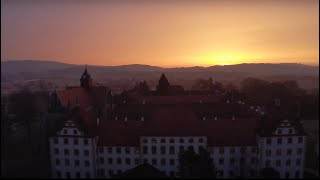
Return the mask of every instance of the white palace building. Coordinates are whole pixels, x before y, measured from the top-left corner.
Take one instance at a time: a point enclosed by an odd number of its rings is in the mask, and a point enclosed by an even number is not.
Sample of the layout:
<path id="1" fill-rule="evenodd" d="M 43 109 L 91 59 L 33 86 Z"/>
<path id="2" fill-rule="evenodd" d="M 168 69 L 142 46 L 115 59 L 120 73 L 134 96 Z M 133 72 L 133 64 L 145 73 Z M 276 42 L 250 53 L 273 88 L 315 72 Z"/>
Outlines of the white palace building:
<path id="1" fill-rule="evenodd" d="M 81 79 L 81 86 L 53 92 L 51 106 L 60 110 L 64 109 L 62 118 L 58 119 L 50 132 L 49 142 L 52 178 L 108 178 L 126 171 L 144 163 L 148 163 L 170 177 L 179 177 L 178 168 L 178 152 L 191 146 L 197 152 L 200 146 L 207 149 L 217 170 L 218 178 L 247 177 L 258 177 L 262 168 L 271 167 L 280 173 L 280 178 L 303 178 L 304 171 L 306 144 L 306 135 L 300 123 L 291 119 L 281 118 L 264 118 L 251 108 L 246 108 L 244 103 L 229 103 L 218 101 L 219 97 L 206 95 L 156 96 L 141 96 L 131 99 L 124 95 L 120 96 L 112 95 L 108 87 L 93 85 L 89 74 L 86 69 Z"/>

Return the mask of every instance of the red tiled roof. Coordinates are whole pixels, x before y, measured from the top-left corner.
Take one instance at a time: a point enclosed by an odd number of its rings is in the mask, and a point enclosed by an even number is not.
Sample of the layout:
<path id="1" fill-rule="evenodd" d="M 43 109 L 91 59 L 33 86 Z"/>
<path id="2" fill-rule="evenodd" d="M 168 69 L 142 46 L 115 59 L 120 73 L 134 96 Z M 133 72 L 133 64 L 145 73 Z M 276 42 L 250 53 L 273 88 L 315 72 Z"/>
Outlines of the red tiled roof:
<path id="1" fill-rule="evenodd" d="M 104 86 L 94 86 L 88 89 L 82 87 L 78 87 L 64 90 L 57 91 L 58 98 L 59 98 L 61 102 L 64 107 L 68 107 L 67 106 L 69 100 L 71 108 L 75 103 L 77 98 L 78 104 L 82 107 L 86 107 L 92 105 L 96 105 L 94 106 L 100 107 L 104 105 L 106 98 L 110 89 L 108 87 Z"/>
<path id="2" fill-rule="evenodd" d="M 146 102 L 146 104 L 185 104 L 200 103 L 200 101 L 203 103 L 215 103 L 219 101 L 220 100 L 218 97 L 214 96 L 196 95 L 190 96 L 186 95 L 182 95 L 180 96 L 148 96 L 140 97 L 138 101 L 136 102 L 141 103 L 144 99 Z"/>

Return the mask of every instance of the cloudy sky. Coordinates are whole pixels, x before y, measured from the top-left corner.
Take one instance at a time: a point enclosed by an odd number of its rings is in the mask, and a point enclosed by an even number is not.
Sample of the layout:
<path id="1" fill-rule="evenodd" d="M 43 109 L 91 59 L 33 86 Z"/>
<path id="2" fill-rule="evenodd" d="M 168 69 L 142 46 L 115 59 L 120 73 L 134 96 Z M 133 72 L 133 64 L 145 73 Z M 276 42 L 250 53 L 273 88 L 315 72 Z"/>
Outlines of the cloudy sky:
<path id="1" fill-rule="evenodd" d="M 319 14 L 319 0 L 248 0 L 178 1 L 161 0 L 157 1 L 133 1 L 73 0 L 57 0 L 53 1 L 43 0 L 1 0 L 1 60 L 53 60 L 67 63 L 104 65 L 141 64 L 155 65 L 164 67 L 183 66 L 199 66 L 222 65 L 244 63 L 301 63 L 311 65 L 319 65 Z"/>

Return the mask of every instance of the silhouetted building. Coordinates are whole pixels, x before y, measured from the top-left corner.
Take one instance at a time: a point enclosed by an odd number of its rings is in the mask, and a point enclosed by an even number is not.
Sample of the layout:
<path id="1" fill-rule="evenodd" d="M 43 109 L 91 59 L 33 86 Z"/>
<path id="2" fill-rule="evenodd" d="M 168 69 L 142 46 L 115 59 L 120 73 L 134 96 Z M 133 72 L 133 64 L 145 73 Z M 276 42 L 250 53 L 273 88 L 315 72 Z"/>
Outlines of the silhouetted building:
<path id="1" fill-rule="evenodd" d="M 170 85 L 165 75 L 163 73 L 160 78 L 159 82 L 157 86 L 157 94 L 161 96 L 169 95 L 169 87 Z"/>

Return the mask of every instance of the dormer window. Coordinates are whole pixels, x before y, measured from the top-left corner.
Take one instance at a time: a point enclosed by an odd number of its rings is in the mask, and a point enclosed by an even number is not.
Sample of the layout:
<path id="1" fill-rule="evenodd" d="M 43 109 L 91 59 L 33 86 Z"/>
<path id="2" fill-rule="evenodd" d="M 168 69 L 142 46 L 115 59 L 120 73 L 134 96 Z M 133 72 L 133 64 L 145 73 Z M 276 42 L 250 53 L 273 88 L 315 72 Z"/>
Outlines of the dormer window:
<path id="1" fill-rule="evenodd" d="M 289 130 L 289 134 L 292 134 L 293 133 L 293 129 L 290 128 Z"/>
<path id="2" fill-rule="evenodd" d="M 278 134 L 282 134 L 282 130 L 280 129 L 278 129 Z"/>

